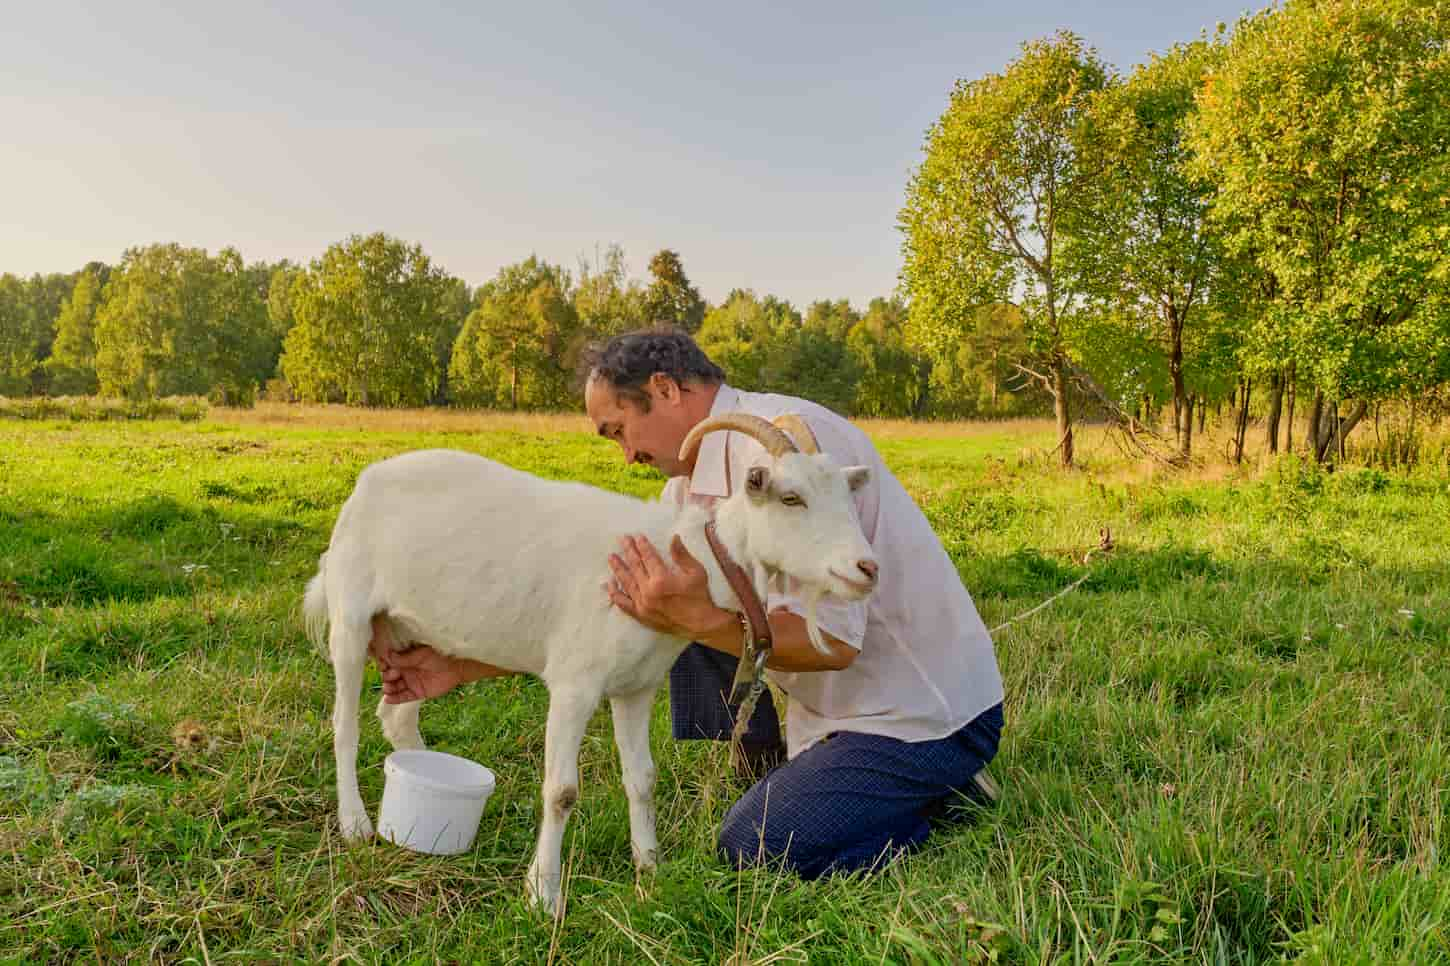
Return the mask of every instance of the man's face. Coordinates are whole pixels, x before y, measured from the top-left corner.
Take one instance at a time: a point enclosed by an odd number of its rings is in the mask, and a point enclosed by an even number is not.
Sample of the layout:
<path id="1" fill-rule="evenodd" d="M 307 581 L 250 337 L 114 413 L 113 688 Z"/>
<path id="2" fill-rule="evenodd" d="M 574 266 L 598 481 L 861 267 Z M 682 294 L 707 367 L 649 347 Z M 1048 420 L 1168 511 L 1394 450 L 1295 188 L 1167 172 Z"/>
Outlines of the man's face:
<path id="1" fill-rule="evenodd" d="M 640 463 L 655 467 L 669 477 L 689 474 L 693 467 L 678 460 L 679 449 L 690 428 L 690 422 L 680 388 L 672 379 L 657 373 L 643 388 L 650 396 L 651 404 L 648 413 L 630 399 L 620 397 L 614 388 L 603 379 L 590 379 L 585 390 L 586 411 L 600 435 L 619 444 L 628 463 Z"/>

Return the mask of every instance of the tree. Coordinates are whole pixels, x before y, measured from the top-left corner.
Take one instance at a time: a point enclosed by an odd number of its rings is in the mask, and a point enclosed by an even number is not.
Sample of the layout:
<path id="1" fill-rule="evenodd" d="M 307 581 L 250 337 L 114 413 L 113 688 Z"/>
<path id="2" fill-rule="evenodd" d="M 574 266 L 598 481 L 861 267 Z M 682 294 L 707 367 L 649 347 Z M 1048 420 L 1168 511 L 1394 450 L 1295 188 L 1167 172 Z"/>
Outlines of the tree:
<path id="1" fill-rule="evenodd" d="M 920 327 L 912 325 L 912 316 L 906 317 L 906 343 L 927 362 L 925 378 L 930 399 L 929 410 L 932 416 L 961 418 L 1046 412 L 1051 411 L 1051 396 L 1026 377 L 1019 366 L 1033 359 L 1022 309 L 1012 303 L 990 303 L 975 308 L 955 330 L 952 340 L 923 339 Z"/>
<path id="2" fill-rule="evenodd" d="M 581 326 L 596 338 L 608 337 L 646 325 L 645 306 L 645 292 L 639 281 L 629 278 L 624 251 L 618 244 L 608 246 L 601 259 L 597 254 L 593 265 L 581 257 L 579 267 L 579 280 L 574 289 L 574 308 Z"/>
<path id="3" fill-rule="evenodd" d="M 438 333 L 435 345 L 435 352 L 442 377 L 431 401 L 435 405 L 445 405 L 452 397 L 449 380 L 452 352 L 466 320 L 474 306 L 474 294 L 466 282 L 461 279 L 449 276 L 446 283 L 443 307 L 444 324 Z"/>
<path id="4" fill-rule="evenodd" d="M 203 250 L 168 243 L 127 250 L 105 287 L 95 317 L 96 374 L 102 394 L 141 398 L 180 394 L 208 394 L 224 404 L 249 404 L 255 395 L 258 356 L 265 351 L 266 326 L 263 302 L 236 249 L 224 249 L 213 258 Z"/>
<path id="5" fill-rule="evenodd" d="M 78 274 L 70 296 L 63 304 L 56 321 L 56 331 L 51 356 L 47 363 L 50 370 L 52 391 L 63 395 L 92 394 L 99 390 L 96 369 L 95 319 L 104 284 L 103 275 L 110 275 L 107 266 L 88 266 Z"/>
<path id="6" fill-rule="evenodd" d="M 41 341 L 40 327 L 33 304 L 28 297 L 25 283 L 15 276 L 8 273 L 0 276 L 0 395 L 20 396 L 30 394 Z"/>
<path id="7" fill-rule="evenodd" d="M 571 378 L 585 337 L 573 306 L 570 277 L 566 270 L 533 257 L 504 268 L 479 290 L 478 306 L 465 322 L 454 347 L 449 376 L 454 400 L 467 405 L 524 409 L 561 408 L 571 403 Z"/>
<path id="8" fill-rule="evenodd" d="M 723 303 L 708 312 L 696 337 L 703 351 L 726 372 L 731 384 L 748 391 L 768 391 L 787 387 L 768 383 L 769 374 L 784 368 L 784 358 L 794 345 L 795 335 L 801 324 L 801 316 L 790 303 L 770 295 L 761 298 L 749 289 L 735 289 L 730 292 Z"/>
<path id="9" fill-rule="evenodd" d="M 410 245 L 379 232 L 366 236 L 355 235 L 333 245 L 293 282 L 290 305 L 296 321 L 285 339 L 280 367 L 296 395 L 303 400 L 342 401 L 369 406 L 419 406 L 432 399 L 443 377 L 437 344 L 448 324 L 451 285 L 449 277 L 429 259 L 418 244 Z"/>
<path id="10" fill-rule="evenodd" d="M 817 301 L 810 306 L 802 323 L 787 338 L 778 342 L 779 350 L 773 354 L 762 376 L 766 384 L 776 391 L 785 391 L 808 398 L 838 412 L 851 413 L 856 395 L 859 372 L 857 360 L 847 344 L 847 334 L 861 317 L 845 299 L 834 301 Z"/>
<path id="11" fill-rule="evenodd" d="M 1185 125 L 1205 76 L 1219 58 L 1221 49 L 1207 41 L 1179 45 L 1136 69 L 1124 84 L 1108 86 L 1094 99 L 1084 144 L 1098 175 L 1087 188 L 1098 195 L 1095 204 L 1072 209 L 1065 255 L 1074 263 L 1073 274 L 1103 307 L 1101 318 L 1128 326 L 1126 338 L 1113 339 L 1119 374 L 1156 358 L 1166 362 L 1180 457 L 1191 456 L 1192 410 L 1196 387 L 1190 386 L 1194 327 L 1205 314 L 1219 265 L 1220 250 L 1206 223 L 1211 185 L 1188 174 Z M 1120 354 L 1145 335 L 1163 351 L 1126 358 Z M 1101 378 L 1108 373 L 1092 369 Z"/>
<path id="12" fill-rule="evenodd" d="M 1107 68 L 1077 36 L 1064 32 L 1049 40 L 1030 41 L 1003 73 L 957 83 L 946 111 L 927 133 L 924 159 L 912 177 L 900 219 L 904 237 L 903 289 L 909 298 L 916 342 L 940 357 L 971 323 L 975 310 L 985 304 L 1011 302 L 1022 309 L 1032 350 L 1047 370 L 1043 378 L 1054 399 L 1062 465 L 1072 465 L 1073 445 L 1068 387 L 1072 316 L 1082 292 L 1060 255 L 1060 231 L 1065 223 L 1082 223 L 1089 216 L 1075 211 L 1093 201 L 1091 183 L 1097 172 L 1089 169 L 1081 148 L 1083 121 L 1094 94 L 1110 83 Z"/>
<path id="13" fill-rule="evenodd" d="M 1274 280 L 1274 301 L 1255 323 L 1246 351 L 1262 365 L 1292 359 L 1298 379 L 1314 390 L 1309 422 L 1310 447 L 1318 460 L 1328 459 L 1375 399 L 1420 392 L 1450 378 L 1450 330 L 1443 310 L 1450 277 L 1450 169 L 1443 160 L 1450 155 L 1450 7 L 1421 0 L 1296 0 L 1238 23 L 1221 67 L 1212 73 L 1188 125 L 1194 172 L 1215 185 L 1212 215 L 1233 248 Z M 1353 404 L 1343 418 L 1338 409 L 1345 400 Z"/>
<path id="14" fill-rule="evenodd" d="M 643 308 L 646 324 L 667 324 L 677 326 L 692 334 L 699 329 L 707 307 L 686 275 L 679 254 L 667 248 L 655 254 L 650 260 L 648 268 L 653 280 L 645 292 Z"/>
<path id="15" fill-rule="evenodd" d="M 905 340 L 906 307 L 899 301 L 877 298 L 872 300 L 866 312 L 850 329 L 846 337 L 846 344 L 854 359 L 858 376 L 851 412 L 856 415 L 871 417 L 918 417 L 924 414 L 931 367 L 929 361 L 911 350 Z"/>

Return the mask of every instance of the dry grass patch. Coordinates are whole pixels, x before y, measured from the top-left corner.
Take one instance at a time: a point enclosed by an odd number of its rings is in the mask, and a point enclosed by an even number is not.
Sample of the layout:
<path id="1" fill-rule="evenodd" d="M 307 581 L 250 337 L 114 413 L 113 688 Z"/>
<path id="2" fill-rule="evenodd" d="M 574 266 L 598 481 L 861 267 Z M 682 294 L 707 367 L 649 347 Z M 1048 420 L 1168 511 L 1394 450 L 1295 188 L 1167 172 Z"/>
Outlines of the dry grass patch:
<path id="1" fill-rule="evenodd" d="M 516 431 L 540 434 L 567 432 L 594 433 L 594 427 L 583 413 L 545 412 L 505 412 L 481 410 L 435 408 L 400 409 L 363 408 L 336 404 L 293 404 L 277 402 L 260 402 L 253 409 L 215 408 L 211 411 L 212 422 L 251 427 L 319 428 L 395 432 L 457 432 Z"/>

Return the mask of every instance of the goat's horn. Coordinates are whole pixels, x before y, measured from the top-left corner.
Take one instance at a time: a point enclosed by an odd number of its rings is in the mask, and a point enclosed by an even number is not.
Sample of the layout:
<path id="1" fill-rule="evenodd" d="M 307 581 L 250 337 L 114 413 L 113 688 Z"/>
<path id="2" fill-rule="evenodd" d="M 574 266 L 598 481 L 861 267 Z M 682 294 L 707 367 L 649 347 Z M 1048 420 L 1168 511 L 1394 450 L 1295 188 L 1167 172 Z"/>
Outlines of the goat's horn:
<path id="1" fill-rule="evenodd" d="M 795 413 L 783 413 L 772 420 L 773 425 L 787 432 L 795 441 L 801 452 L 808 454 L 815 454 L 820 452 L 818 442 L 813 432 L 801 416 Z"/>
<path id="2" fill-rule="evenodd" d="M 731 412 L 703 420 L 690 431 L 681 445 L 679 460 L 686 461 L 691 458 L 705 434 L 718 430 L 732 430 L 741 432 L 752 437 L 761 443 L 774 459 L 787 453 L 797 452 L 798 448 L 786 433 L 763 418 L 742 412 Z"/>

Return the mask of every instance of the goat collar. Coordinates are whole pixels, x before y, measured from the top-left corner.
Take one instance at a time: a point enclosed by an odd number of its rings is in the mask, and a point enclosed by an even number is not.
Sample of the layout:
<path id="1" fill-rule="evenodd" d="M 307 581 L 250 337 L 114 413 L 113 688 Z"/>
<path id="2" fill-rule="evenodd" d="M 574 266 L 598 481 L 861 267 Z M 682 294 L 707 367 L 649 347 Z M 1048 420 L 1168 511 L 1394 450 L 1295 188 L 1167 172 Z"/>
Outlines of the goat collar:
<path id="1" fill-rule="evenodd" d="M 710 548 L 726 579 L 740 603 L 745 624 L 746 640 L 756 654 L 768 654 L 773 647 L 773 640 L 764 605 L 745 571 L 732 558 L 716 533 L 716 523 L 713 519 L 706 524 L 704 531 Z M 742 654 L 742 664 L 749 662 L 754 655 Z"/>

